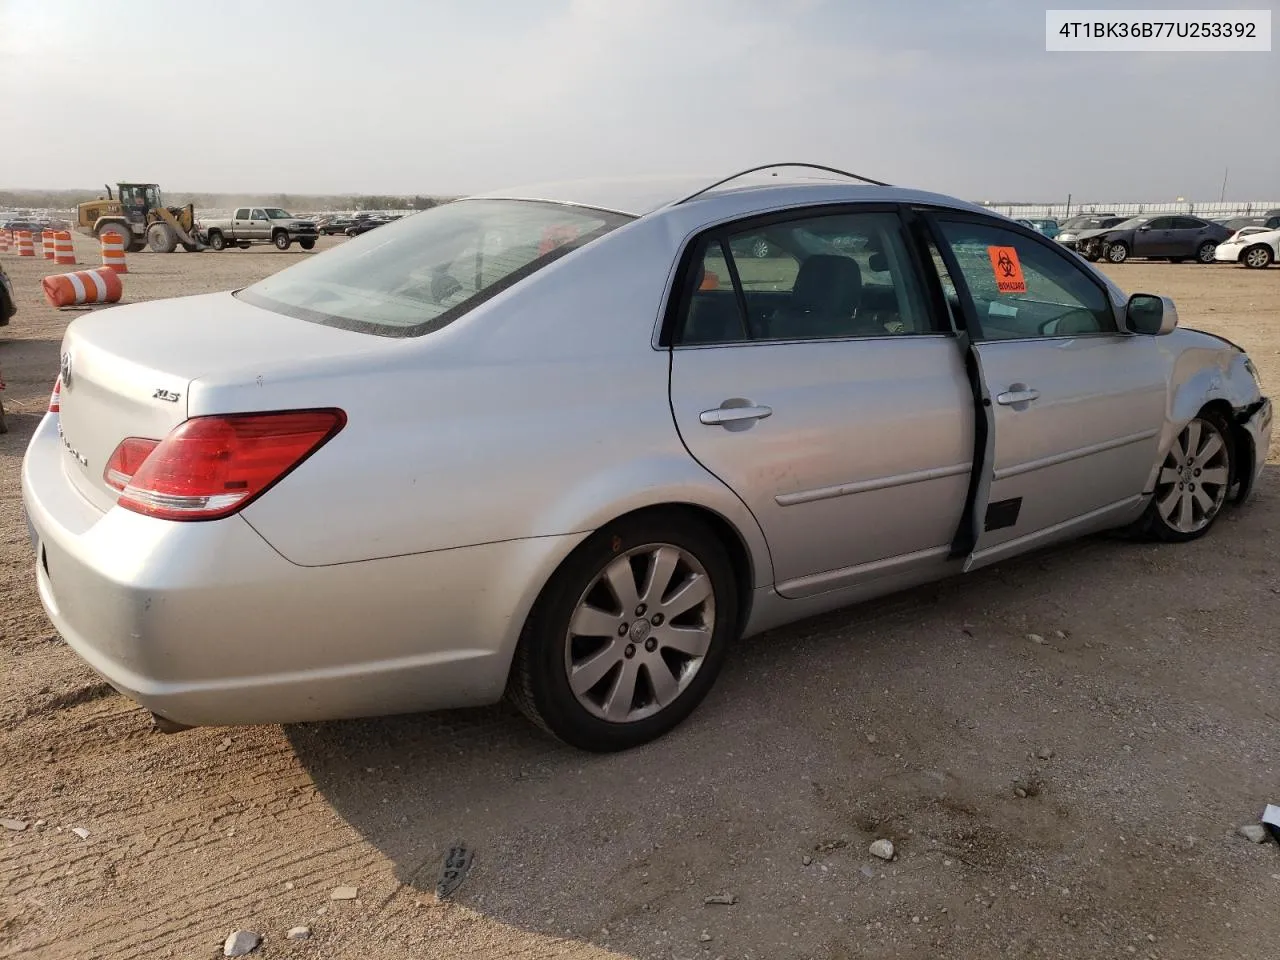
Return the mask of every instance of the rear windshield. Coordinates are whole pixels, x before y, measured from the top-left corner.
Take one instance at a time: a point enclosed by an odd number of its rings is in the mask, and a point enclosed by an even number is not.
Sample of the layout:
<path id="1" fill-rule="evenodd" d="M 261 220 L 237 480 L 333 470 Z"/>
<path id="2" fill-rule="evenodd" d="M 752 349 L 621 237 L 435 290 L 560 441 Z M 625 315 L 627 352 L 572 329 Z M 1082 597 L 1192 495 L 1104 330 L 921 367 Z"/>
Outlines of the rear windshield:
<path id="1" fill-rule="evenodd" d="M 416 336 L 436 330 L 572 249 L 579 247 L 630 220 L 628 216 L 581 207 L 532 201 L 458 200 L 393 222 L 355 238 L 334 249 L 307 259 L 238 292 L 237 296 L 254 305 L 313 322 L 385 336 Z"/>

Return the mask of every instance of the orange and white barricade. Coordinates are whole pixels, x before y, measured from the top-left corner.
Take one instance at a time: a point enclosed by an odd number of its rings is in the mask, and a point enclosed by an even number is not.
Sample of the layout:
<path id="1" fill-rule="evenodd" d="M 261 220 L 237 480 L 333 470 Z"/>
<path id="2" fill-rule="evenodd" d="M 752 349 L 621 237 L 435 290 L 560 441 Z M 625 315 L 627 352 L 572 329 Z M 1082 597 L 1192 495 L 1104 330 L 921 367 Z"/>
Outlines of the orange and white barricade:
<path id="1" fill-rule="evenodd" d="M 57 231 L 55 235 L 54 243 L 55 263 L 61 265 L 73 265 L 77 263 L 72 235 L 69 231 Z"/>
<path id="2" fill-rule="evenodd" d="M 100 303 L 117 303 L 123 294 L 122 282 L 117 274 L 110 269 L 99 268 L 95 269 L 46 276 L 40 283 L 47 301 L 55 307 Z"/>
<path id="3" fill-rule="evenodd" d="M 12 242 L 12 234 L 10 230 L 6 229 L 0 229 L 0 252 L 9 252 Z"/>
<path id="4" fill-rule="evenodd" d="M 105 232 L 100 237 L 102 260 L 103 267 L 118 274 L 124 274 L 128 272 L 125 251 L 125 240 L 121 234 L 113 232 Z"/>
<path id="5" fill-rule="evenodd" d="M 16 235 L 16 241 L 17 253 L 19 257 L 35 257 L 33 236 L 30 230 L 19 230 Z"/>
<path id="6" fill-rule="evenodd" d="M 51 230 L 44 230 L 40 233 L 44 259 L 55 260 L 54 243 L 55 232 Z"/>

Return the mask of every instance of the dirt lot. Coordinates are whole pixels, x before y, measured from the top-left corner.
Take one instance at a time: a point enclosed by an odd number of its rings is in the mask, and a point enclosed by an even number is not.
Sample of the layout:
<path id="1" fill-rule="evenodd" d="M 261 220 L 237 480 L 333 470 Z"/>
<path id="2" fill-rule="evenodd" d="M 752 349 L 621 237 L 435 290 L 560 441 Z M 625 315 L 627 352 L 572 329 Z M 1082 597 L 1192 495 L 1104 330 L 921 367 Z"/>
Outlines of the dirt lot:
<path id="1" fill-rule="evenodd" d="M 672 737 L 626 755 L 596 758 L 556 746 L 506 709 L 290 727 L 152 733 L 147 715 L 101 683 L 53 634 L 35 594 L 19 491 L 19 460 L 51 390 L 65 314 L 42 305 L 37 284 L 45 265 L 5 255 L 22 311 L 0 334 L 0 362 L 12 432 L 0 442 L 0 816 L 30 823 L 23 832 L 0 828 L 0 957 L 216 957 L 227 934 L 243 927 L 267 937 L 257 956 L 336 958 L 638 958 L 1065 957 L 1274 958 L 1280 934 L 1280 848 L 1245 842 L 1233 832 L 1280 796 L 1277 688 L 1280 672 L 1277 449 L 1260 496 L 1192 546 L 1151 546 L 1096 539 L 790 628 L 745 642 L 705 705 Z M 1280 384 L 1280 270 L 1135 263 L 1109 269 L 1127 289 L 1170 293 L 1186 321 L 1226 335 L 1250 349 L 1271 389 Z M 136 300 L 240 286 L 305 256 L 260 248 L 216 254 L 131 255 L 126 297 Z M 445 851 L 460 839 L 476 850 L 474 867 L 452 903 L 436 904 L 432 891 Z M 872 839 L 891 836 L 900 855 L 890 864 L 866 855 Z M 358 888 L 355 901 L 329 900 L 341 884 Z M 704 905 L 705 896 L 736 895 L 736 905 Z M 295 925 L 311 927 L 309 941 L 285 939 Z"/>

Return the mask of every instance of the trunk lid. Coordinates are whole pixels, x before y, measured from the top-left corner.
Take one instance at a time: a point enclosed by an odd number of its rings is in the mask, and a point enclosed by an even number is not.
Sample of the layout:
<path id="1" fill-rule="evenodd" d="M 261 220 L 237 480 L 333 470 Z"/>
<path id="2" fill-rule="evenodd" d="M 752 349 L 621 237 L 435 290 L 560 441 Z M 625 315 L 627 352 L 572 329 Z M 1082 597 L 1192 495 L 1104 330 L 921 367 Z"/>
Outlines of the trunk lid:
<path id="1" fill-rule="evenodd" d="M 62 346 L 59 430 L 67 454 L 63 468 L 73 485 L 93 504 L 104 511 L 113 507 L 119 493 L 106 483 L 102 473 L 112 453 L 126 436 L 160 440 L 188 417 L 191 382 L 203 377 L 233 377 L 239 373 L 251 380 L 256 370 L 341 358 L 369 351 L 385 351 L 394 341 L 299 320 L 244 303 L 227 292 L 134 304 L 97 311 L 77 319 L 68 327 Z"/>

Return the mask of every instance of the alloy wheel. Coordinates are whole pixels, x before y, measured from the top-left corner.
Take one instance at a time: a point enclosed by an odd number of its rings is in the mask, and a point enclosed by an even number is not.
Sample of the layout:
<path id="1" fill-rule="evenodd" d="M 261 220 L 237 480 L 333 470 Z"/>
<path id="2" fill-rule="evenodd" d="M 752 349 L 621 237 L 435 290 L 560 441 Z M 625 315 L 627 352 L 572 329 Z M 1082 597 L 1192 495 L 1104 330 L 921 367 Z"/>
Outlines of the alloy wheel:
<path id="1" fill-rule="evenodd" d="M 1227 444 L 1218 427 L 1211 421 L 1197 417 L 1191 421 L 1174 442 L 1162 466 L 1155 491 L 1157 510 L 1169 528 L 1180 534 L 1195 534 L 1209 525 L 1220 510 L 1227 495 L 1230 471 Z"/>
<path id="2" fill-rule="evenodd" d="M 670 544 L 649 544 L 632 550 L 611 560 L 581 595 L 569 623 L 564 662 L 569 686 L 580 705 L 595 717 L 614 723 L 630 723 L 656 714 L 678 699 L 699 672 L 709 651 L 715 627 L 715 597 L 711 579 L 702 564 L 688 551 Z"/>

